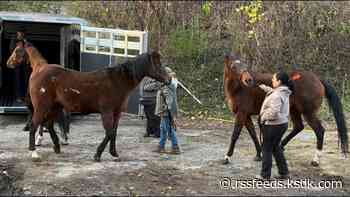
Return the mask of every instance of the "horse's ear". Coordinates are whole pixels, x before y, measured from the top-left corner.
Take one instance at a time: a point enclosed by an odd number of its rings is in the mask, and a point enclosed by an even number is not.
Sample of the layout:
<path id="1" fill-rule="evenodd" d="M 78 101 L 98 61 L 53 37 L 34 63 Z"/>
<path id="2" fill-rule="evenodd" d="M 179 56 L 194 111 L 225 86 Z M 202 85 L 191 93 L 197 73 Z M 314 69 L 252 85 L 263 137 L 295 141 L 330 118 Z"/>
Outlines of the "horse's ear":
<path id="1" fill-rule="evenodd" d="M 150 53 L 152 58 L 155 59 L 160 59 L 161 55 L 159 52 L 160 51 L 152 50 L 154 51 L 150 51 L 152 52 Z"/>
<path id="2" fill-rule="evenodd" d="M 227 66 L 230 64 L 231 60 L 230 53 L 226 53 L 224 56 L 224 65 Z"/>

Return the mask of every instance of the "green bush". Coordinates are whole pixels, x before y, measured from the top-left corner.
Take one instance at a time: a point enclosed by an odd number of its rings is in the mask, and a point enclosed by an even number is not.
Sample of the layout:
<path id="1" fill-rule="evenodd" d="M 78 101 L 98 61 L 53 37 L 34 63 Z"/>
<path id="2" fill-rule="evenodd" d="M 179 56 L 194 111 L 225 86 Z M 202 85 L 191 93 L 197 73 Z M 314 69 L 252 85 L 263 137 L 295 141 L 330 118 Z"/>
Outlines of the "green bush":
<path id="1" fill-rule="evenodd" d="M 199 105 L 190 95 L 180 88 L 178 90 L 179 105 L 185 116 L 195 116 L 200 118 L 204 118 L 210 116 L 228 116 L 228 109 L 224 103 L 223 92 L 223 83 L 222 79 L 223 73 L 223 54 L 226 49 L 222 47 L 217 47 L 214 45 L 207 45 L 210 39 L 208 33 L 197 28 L 188 29 L 178 28 L 179 29 L 169 34 L 166 46 L 163 51 L 171 66 L 175 70 L 180 81 L 186 85 L 193 93 L 197 97 L 202 101 L 203 105 Z"/>

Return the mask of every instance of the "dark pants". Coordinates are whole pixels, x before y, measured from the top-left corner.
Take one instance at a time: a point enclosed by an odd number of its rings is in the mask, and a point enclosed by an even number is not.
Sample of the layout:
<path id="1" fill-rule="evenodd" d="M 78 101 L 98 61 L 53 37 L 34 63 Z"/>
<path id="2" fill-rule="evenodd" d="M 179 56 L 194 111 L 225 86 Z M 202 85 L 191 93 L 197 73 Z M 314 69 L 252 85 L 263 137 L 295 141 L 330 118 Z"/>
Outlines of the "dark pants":
<path id="1" fill-rule="evenodd" d="M 147 122 L 146 135 L 153 135 L 157 137 L 160 137 L 160 117 L 156 115 L 155 114 L 156 101 L 154 100 L 146 100 L 148 101 L 143 101 L 142 103 L 144 107 L 144 111 L 146 116 Z"/>
<path id="2" fill-rule="evenodd" d="M 270 178 L 271 176 L 272 160 L 272 155 L 274 156 L 278 170 L 279 174 L 282 175 L 287 175 L 288 173 L 288 168 L 285 157 L 284 156 L 283 151 L 280 145 L 281 139 L 288 127 L 288 123 L 284 123 L 286 124 L 276 125 L 262 125 L 263 131 L 263 142 L 262 146 L 263 152 L 262 165 L 261 176 L 265 178 Z"/>

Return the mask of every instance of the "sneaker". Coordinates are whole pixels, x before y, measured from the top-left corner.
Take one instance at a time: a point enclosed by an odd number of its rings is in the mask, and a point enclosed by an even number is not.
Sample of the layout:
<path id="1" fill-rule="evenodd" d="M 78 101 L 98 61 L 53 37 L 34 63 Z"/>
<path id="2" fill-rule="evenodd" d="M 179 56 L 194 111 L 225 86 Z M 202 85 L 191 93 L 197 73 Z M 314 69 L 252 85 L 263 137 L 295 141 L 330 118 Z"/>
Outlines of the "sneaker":
<path id="1" fill-rule="evenodd" d="M 172 147 L 171 154 L 181 154 L 180 148 L 177 146 L 173 148 Z"/>
<path id="2" fill-rule="evenodd" d="M 161 153 L 165 153 L 165 148 L 163 147 L 158 146 L 156 150 L 153 152 Z"/>

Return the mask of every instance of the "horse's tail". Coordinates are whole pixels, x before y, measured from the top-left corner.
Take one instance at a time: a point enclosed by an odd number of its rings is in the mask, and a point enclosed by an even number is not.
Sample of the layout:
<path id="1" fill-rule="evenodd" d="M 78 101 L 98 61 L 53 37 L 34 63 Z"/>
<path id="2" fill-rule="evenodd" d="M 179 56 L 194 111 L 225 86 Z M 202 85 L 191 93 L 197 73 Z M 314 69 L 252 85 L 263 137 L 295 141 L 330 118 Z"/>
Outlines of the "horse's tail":
<path id="1" fill-rule="evenodd" d="M 346 124 L 345 119 L 343 112 L 343 108 L 339 97 L 336 92 L 334 87 L 333 87 L 327 82 L 322 80 L 322 84 L 324 85 L 325 89 L 325 91 L 329 106 L 332 110 L 335 118 L 338 131 L 338 136 L 340 139 L 342 152 L 345 154 L 348 153 L 348 137 Z"/>

